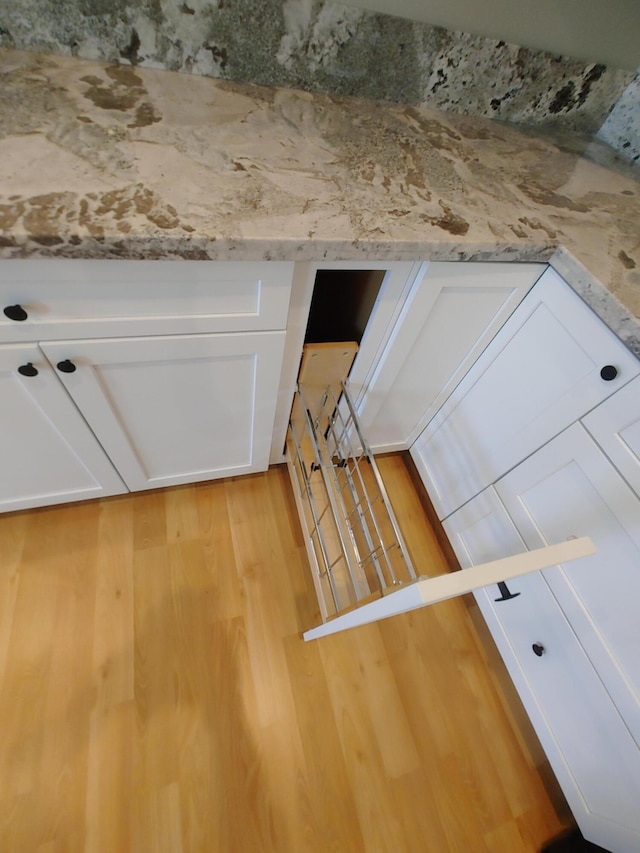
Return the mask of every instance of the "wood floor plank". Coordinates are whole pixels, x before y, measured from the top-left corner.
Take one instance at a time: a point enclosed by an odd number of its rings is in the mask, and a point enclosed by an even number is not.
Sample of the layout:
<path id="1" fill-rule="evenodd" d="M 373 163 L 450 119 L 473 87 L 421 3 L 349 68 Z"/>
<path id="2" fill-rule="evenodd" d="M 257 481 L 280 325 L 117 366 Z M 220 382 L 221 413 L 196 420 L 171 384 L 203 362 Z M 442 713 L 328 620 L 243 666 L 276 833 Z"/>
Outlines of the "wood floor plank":
<path id="1" fill-rule="evenodd" d="M 134 754 L 136 750 L 135 711 L 133 699 L 127 702 L 96 707 L 91 717 L 89 737 L 86 803 L 86 853 L 108 853 L 115 850 L 133 850 L 132 841 L 134 790 L 133 779 Z"/>
<path id="2" fill-rule="evenodd" d="M 15 513 L 0 517 L 0 541 L 2 549 L 2 558 L 0 564 L 0 685 L 3 680 L 8 657 L 9 645 L 19 583 L 19 573 L 25 540 L 25 532 L 29 517 L 27 513 Z"/>
<path id="3" fill-rule="evenodd" d="M 297 635 L 285 639 L 285 651 L 292 681 L 292 687 L 305 758 L 309 798 L 302 816 L 307 827 L 305 851 L 339 853 L 347 849 L 356 853 L 364 853 L 365 849 L 354 798 L 339 741 L 338 729 L 326 680 L 318 675 L 323 671 L 319 644 L 304 644 Z"/>
<path id="4" fill-rule="evenodd" d="M 98 696 L 96 702 L 96 710 L 103 711 L 114 705 L 133 700 L 134 696 L 134 655 L 133 638 L 134 634 L 133 543 L 133 498 L 122 498 L 116 501 L 104 502 L 98 522 L 96 564 L 95 610 L 92 635 L 93 657 L 92 667 L 97 679 Z"/>
<path id="5" fill-rule="evenodd" d="M 232 532 L 227 503 L 227 488 L 224 480 L 209 484 L 202 484 L 197 487 L 196 496 L 198 516 L 198 540 L 202 545 L 209 572 L 211 614 L 214 619 L 233 619 L 244 615 L 245 596 L 235 561 Z"/>
<path id="6" fill-rule="evenodd" d="M 168 543 L 182 542 L 199 539 L 198 491 L 196 485 L 186 485 L 167 490 L 163 493 L 165 498 L 166 534 Z"/>
<path id="7" fill-rule="evenodd" d="M 0 521 L 0 848 L 11 853 L 203 853 L 464 853 L 534 853 L 563 827 L 505 702 L 465 605 L 457 600 L 305 645 L 300 633 L 320 619 L 286 470 L 277 468 L 258 475 L 5 516 Z M 436 574 L 446 570 L 446 560 L 427 524 L 400 457 L 385 457 L 380 466 L 416 564 Z"/>

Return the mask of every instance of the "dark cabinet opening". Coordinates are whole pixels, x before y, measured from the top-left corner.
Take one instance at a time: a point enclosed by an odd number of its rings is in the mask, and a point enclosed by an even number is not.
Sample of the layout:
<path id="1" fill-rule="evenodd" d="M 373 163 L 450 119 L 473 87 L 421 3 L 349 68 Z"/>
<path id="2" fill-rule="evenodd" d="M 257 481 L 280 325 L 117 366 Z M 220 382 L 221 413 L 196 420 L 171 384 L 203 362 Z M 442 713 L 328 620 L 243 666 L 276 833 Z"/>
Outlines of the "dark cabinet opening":
<path id="1" fill-rule="evenodd" d="M 360 270 L 324 269 L 317 272 L 305 338 L 305 343 L 316 343 L 354 341 L 360 344 L 387 270 Z"/>

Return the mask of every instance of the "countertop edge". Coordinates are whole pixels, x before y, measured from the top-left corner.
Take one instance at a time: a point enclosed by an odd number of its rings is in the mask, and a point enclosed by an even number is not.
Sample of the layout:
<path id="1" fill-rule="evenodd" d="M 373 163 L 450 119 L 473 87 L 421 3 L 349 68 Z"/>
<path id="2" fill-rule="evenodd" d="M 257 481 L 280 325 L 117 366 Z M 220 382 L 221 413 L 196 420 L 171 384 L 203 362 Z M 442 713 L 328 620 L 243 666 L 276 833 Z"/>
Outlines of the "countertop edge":
<path id="1" fill-rule="evenodd" d="M 559 246 L 548 260 L 551 267 L 555 269 L 594 312 L 636 357 L 640 359 L 640 320 L 629 312 L 603 284 L 564 246 Z"/>

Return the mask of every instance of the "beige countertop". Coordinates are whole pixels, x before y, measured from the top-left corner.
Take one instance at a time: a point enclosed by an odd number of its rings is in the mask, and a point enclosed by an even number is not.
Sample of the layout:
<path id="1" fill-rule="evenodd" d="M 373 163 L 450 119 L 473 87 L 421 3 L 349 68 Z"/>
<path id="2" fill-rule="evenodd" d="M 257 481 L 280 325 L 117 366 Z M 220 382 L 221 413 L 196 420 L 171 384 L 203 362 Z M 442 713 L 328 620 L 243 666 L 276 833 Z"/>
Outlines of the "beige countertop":
<path id="1" fill-rule="evenodd" d="M 55 257 L 333 260 L 549 260 L 634 352 L 640 356 L 640 168 L 621 161 L 608 147 L 569 135 L 561 137 L 491 121 L 425 109 L 229 83 L 183 74 L 3 50 L 0 54 L 0 258 Z"/>

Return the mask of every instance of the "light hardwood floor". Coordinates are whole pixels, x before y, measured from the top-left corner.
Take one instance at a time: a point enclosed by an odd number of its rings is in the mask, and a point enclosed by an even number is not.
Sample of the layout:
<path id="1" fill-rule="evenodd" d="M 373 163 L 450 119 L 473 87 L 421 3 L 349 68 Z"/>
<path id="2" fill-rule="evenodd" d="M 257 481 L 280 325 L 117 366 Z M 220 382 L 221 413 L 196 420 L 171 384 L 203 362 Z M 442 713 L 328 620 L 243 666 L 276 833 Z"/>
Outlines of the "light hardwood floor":
<path id="1" fill-rule="evenodd" d="M 0 852 L 5 853 L 165 853 L 448 853 L 532 853 L 562 827 L 523 739 L 514 726 L 464 603 L 457 600 L 305 645 L 299 632 L 317 622 L 317 608 L 285 469 L 277 467 L 266 474 L 0 517 Z M 387 456 L 380 464 L 416 564 L 434 574 L 446 568 L 400 457 Z"/>

